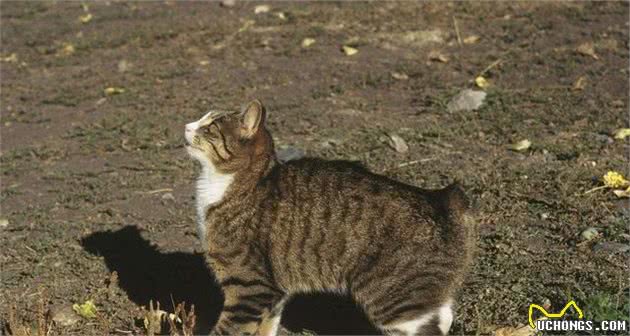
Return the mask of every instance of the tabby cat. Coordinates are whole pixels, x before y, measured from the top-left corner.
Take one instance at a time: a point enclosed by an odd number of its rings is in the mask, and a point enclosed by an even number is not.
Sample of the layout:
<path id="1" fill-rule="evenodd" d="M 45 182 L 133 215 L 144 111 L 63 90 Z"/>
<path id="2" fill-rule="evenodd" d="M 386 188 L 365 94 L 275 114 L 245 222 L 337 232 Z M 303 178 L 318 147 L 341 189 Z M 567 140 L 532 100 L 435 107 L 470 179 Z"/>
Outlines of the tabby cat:
<path id="1" fill-rule="evenodd" d="M 283 306 L 293 293 L 323 291 L 350 294 L 364 309 L 369 318 L 385 333 L 399 335 L 446 335 L 451 325 L 453 298 L 469 264 L 475 243 L 475 227 L 465 195 L 456 184 L 441 190 L 424 190 L 377 175 L 354 163 L 307 158 L 280 164 L 275 161 L 273 139 L 265 126 L 266 112 L 261 103 L 255 99 L 240 112 L 211 111 L 198 121 L 185 125 L 187 152 L 202 165 L 197 185 L 198 229 L 209 265 L 213 269 L 225 295 L 224 308 L 211 334 L 243 334 L 276 335 Z"/>

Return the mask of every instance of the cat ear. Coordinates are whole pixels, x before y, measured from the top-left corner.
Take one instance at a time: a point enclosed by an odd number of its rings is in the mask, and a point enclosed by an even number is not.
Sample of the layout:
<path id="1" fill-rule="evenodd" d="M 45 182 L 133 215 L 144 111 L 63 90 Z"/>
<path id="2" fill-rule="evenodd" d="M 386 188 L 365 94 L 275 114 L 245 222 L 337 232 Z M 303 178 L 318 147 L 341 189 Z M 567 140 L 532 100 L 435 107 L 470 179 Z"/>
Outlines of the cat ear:
<path id="1" fill-rule="evenodd" d="M 258 130 L 260 126 L 264 123 L 265 115 L 266 115 L 265 108 L 259 100 L 253 100 L 243 109 L 241 125 L 241 134 L 246 137 L 250 137 L 254 135 Z"/>

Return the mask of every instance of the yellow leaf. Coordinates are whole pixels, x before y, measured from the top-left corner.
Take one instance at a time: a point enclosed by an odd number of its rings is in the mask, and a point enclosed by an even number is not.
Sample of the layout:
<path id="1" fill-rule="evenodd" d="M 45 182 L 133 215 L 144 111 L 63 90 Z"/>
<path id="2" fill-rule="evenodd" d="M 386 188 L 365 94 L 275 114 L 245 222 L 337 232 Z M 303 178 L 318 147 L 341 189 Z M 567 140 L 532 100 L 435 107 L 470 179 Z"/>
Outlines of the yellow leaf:
<path id="1" fill-rule="evenodd" d="M 466 44 L 473 44 L 477 42 L 480 38 L 480 37 L 476 35 L 472 35 L 463 39 L 463 43 Z"/>
<path id="2" fill-rule="evenodd" d="M 314 44 L 316 41 L 315 39 L 311 38 L 306 38 L 302 41 L 301 45 L 303 48 L 307 48 Z"/>
<path id="3" fill-rule="evenodd" d="M 88 13 L 79 17 L 80 22 L 85 24 L 91 21 L 93 17 L 91 13 Z"/>
<path id="4" fill-rule="evenodd" d="M 358 49 L 348 46 L 343 46 L 342 49 L 344 53 L 348 56 L 350 56 L 354 55 L 358 53 Z"/>
<path id="5" fill-rule="evenodd" d="M 580 76 L 573 85 L 573 89 L 576 90 L 582 90 L 586 87 L 587 79 L 585 76 Z"/>
<path id="6" fill-rule="evenodd" d="M 622 198 L 630 198 L 630 187 L 629 187 L 625 190 L 613 190 L 613 192 L 617 197 Z"/>
<path id="7" fill-rule="evenodd" d="M 64 42 L 63 47 L 58 54 L 60 55 L 67 56 L 72 55 L 76 50 L 73 44 L 69 43 L 65 43 Z"/>
<path id="8" fill-rule="evenodd" d="M 629 136 L 630 136 L 630 128 L 623 128 L 616 131 L 614 137 L 616 139 L 622 140 Z"/>
<path id="9" fill-rule="evenodd" d="M 86 303 L 80 304 L 74 304 L 72 307 L 75 312 L 79 315 L 83 317 L 88 319 L 97 317 L 96 316 L 97 310 L 92 300 L 88 300 L 84 302 Z"/>
<path id="10" fill-rule="evenodd" d="M 599 59 L 598 55 L 595 53 L 594 44 L 591 42 L 587 42 L 580 45 L 576 48 L 576 52 L 583 55 L 589 56 L 595 59 Z"/>
<path id="11" fill-rule="evenodd" d="M 105 89 L 104 92 L 107 95 L 113 95 L 123 93 L 125 92 L 125 89 L 117 87 L 109 87 Z"/>
<path id="12" fill-rule="evenodd" d="M 620 188 L 625 188 L 629 186 L 630 182 L 623 177 L 620 173 L 613 171 L 608 171 L 603 177 L 603 181 L 606 187 L 617 189 Z"/>
<path id="13" fill-rule="evenodd" d="M 255 14 L 257 14 L 269 12 L 270 8 L 270 6 L 268 5 L 257 5 L 254 10 Z"/>
<path id="14" fill-rule="evenodd" d="M 515 151 L 522 151 L 526 150 L 531 147 L 532 142 L 527 139 L 525 139 L 509 146 L 509 149 L 511 149 Z"/>
<path id="15" fill-rule="evenodd" d="M 488 87 L 489 86 L 489 82 L 482 76 L 477 76 L 475 80 L 475 83 L 478 87 L 483 89 Z"/>
<path id="16" fill-rule="evenodd" d="M 4 62 L 9 62 L 14 63 L 18 61 L 18 59 L 16 53 L 13 53 L 6 57 L 3 57 L 2 60 Z"/>

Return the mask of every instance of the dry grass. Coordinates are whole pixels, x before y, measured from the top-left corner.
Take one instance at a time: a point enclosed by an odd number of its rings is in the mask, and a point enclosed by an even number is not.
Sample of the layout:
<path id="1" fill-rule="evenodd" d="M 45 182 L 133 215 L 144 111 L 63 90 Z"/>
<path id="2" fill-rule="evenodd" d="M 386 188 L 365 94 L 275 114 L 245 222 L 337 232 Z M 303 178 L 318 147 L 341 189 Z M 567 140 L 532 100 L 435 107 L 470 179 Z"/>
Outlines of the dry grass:
<path id="1" fill-rule="evenodd" d="M 40 292 L 37 308 L 35 315 L 35 325 L 29 324 L 26 320 L 34 320 L 32 319 L 26 319 L 18 315 L 18 310 L 15 304 L 11 306 L 9 313 L 8 320 L 3 330 L 9 335 L 16 336 L 47 336 L 51 333 L 53 324 L 47 308 L 44 291 Z"/>
<path id="2" fill-rule="evenodd" d="M 167 324 L 169 328 L 169 335 L 174 336 L 190 336 L 194 335 L 194 329 L 196 322 L 195 308 L 192 304 L 189 311 L 186 310 L 186 303 L 184 302 L 178 304 L 174 308 L 174 313 L 168 313 L 165 311 L 160 309 L 160 303 L 156 301 L 155 307 L 152 300 L 149 303 L 149 309 L 144 312 L 144 326 L 148 336 L 153 336 L 157 334 L 161 334 L 165 324 Z"/>

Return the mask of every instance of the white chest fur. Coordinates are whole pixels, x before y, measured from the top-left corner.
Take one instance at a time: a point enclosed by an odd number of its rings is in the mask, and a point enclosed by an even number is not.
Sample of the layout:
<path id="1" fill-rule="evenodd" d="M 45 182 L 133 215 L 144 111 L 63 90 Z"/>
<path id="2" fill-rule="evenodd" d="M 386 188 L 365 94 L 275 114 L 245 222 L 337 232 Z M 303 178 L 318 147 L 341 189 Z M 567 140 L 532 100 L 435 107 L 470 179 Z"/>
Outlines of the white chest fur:
<path id="1" fill-rule="evenodd" d="M 229 174 L 220 174 L 210 167 L 204 165 L 201 173 L 197 181 L 196 190 L 197 223 L 198 227 L 198 235 L 205 249 L 207 245 L 206 233 L 207 235 L 206 215 L 206 211 L 209 205 L 220 202 L 223 198 L 233 180 L 233 175 Z"/>

